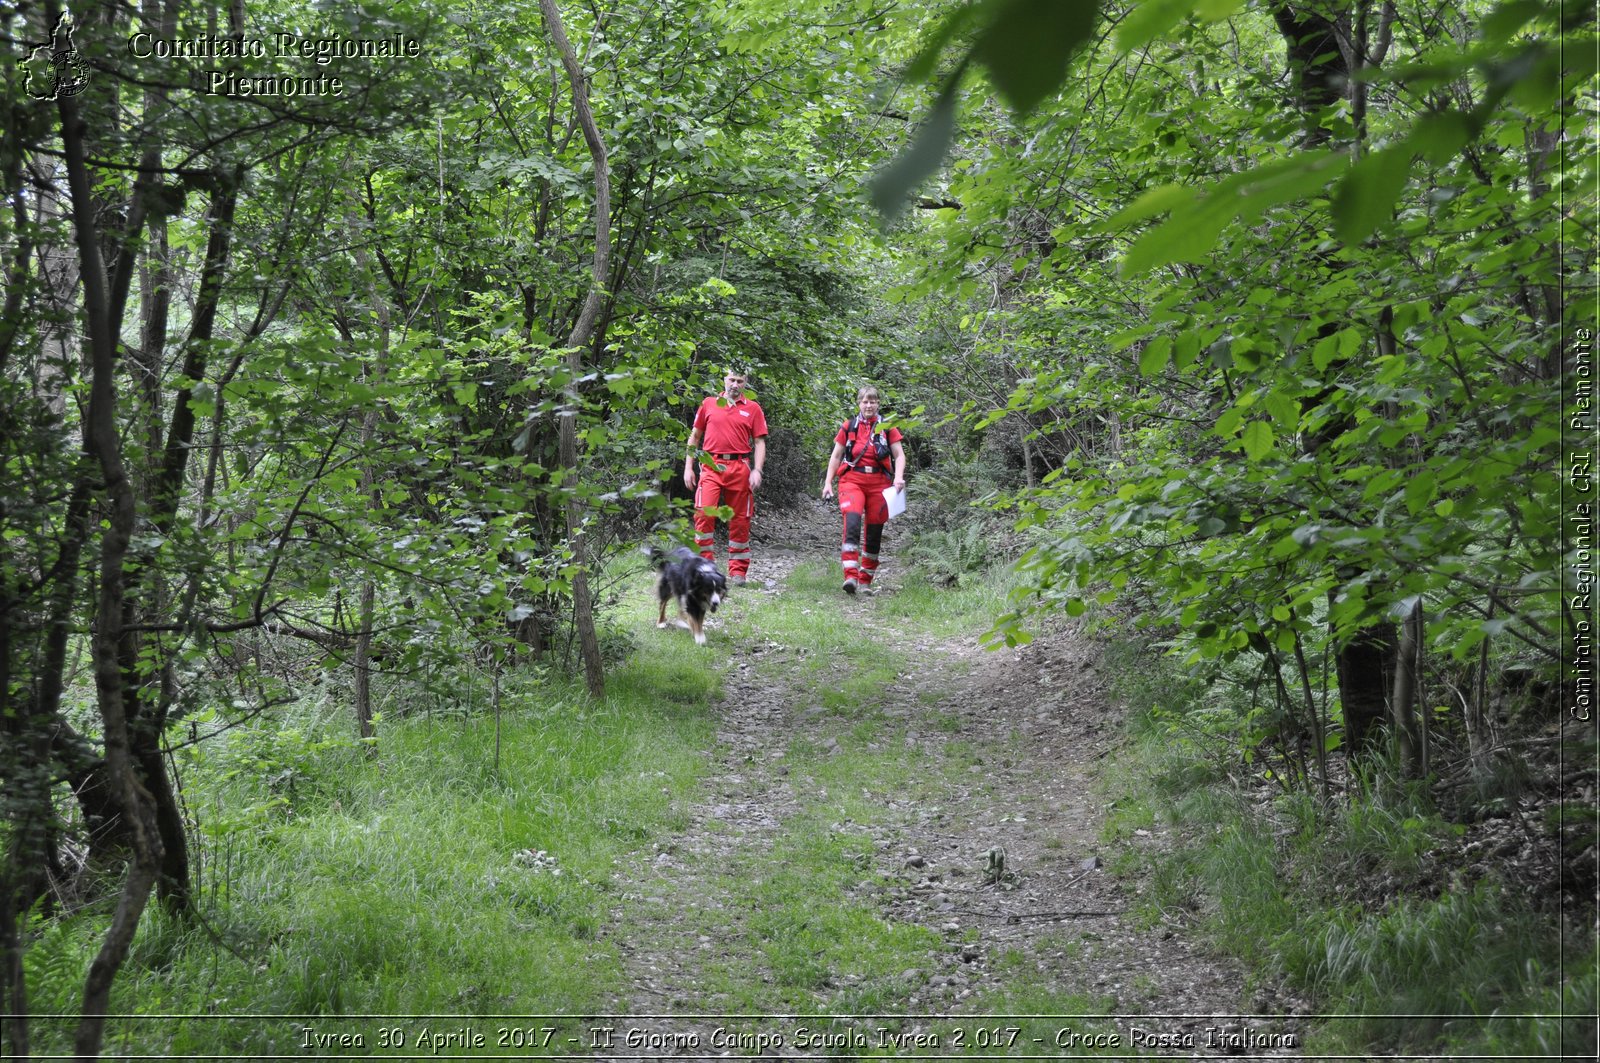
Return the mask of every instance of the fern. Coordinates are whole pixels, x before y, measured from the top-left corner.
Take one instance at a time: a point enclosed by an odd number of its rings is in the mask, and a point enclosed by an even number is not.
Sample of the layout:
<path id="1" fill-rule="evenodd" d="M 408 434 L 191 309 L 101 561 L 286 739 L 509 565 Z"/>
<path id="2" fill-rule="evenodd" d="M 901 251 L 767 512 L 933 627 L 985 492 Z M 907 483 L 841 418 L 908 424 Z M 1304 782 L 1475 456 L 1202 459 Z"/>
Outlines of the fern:
<path id="1" fill-rule="evenodd" d="M 31 1011 L 38 1013 L 72 1013 L 77 1009 L 88 968 L 97 950 L 98 942 L 94 940 L 95 921 L 85 911 L 62 918 L 48 919 L 36 914 L 30 917 L 26 937 L 30 939 L 23 961 Z"/>
<path id="2" fill-rule="evenodd" d="M 920 568 L 924 577 L 930 582 L 947 586 L 957 586 L 974 574 L 985 573 L 994 557 L 990 547 L 988 530 L 982 522 L 972 522 L 960 528 L 925 532 L 915 537 L 907 551 L 907 557 Z"/>

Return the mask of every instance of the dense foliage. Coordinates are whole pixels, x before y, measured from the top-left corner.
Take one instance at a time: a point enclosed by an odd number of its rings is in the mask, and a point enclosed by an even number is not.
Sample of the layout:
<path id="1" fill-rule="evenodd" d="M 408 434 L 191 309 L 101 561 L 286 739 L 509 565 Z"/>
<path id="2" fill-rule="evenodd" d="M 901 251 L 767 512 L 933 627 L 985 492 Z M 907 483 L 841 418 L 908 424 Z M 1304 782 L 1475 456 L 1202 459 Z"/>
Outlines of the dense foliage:
<path id="1" fill-rule="evenodd" d="M 1014 642 L 1037 611 L 1131 616 L 1202 671 L 1251 673 L 1256 705 L 1225 724 L 1239 757 L 1331 799 L 1330 752 L 1377 753 L 1392 733 L 1407 775 L 1426 776 L 1432 755 L 1492 760 L 1508 674 L 1532 690 L 1553 686 L 1574 607 L 1560 600 L 1560 396 L 1567 336 L 1593 303 L 1593 14 L 1546 2 L 1144 0 L 1141 4 L 996 0 L 925 7 L 864 0 L 471 4 L 443 0 L 85 4 L 66 33 L 54 1 L 5 12 L 0 419 L 0 700 L 7 851 L 0 903 L 9 1012 L 28 1013 L 23 958 L 46 924 L 85 901 L 120 896 L 84 985 L 78 1052 L 99 1052 L 105 1004 L 152 892 L 175 919 L 194 914 L 190 850 L 215 840 L 185 807 L 171 757 L 335 688 L 361 745 L 382 745 L 382 690 L 452 694 L 474 668 L 586 666 L 594 695 L 620 650 L 605 640 L 605 562 L 646 534 L 682 535 L 680 465 L 688 415 L 729 364 L 745 369 L 776 427 L 773 489 L 808 491 L 833 425 L 863 378 L 877 382 L 914 436 L 915 470 L 944 496 L 943 530 L 920 549 L 954 581 L 992 559 L 998 521 L 966 522 L 967 502 L 1026 532 L 1025 587 L 996 634 Z M 339 77 L 340 94 L 208 92 L 214 64 L 242 77 Z M 149 39 L 267 42 L 262 58 L 177 58 L 130 42 Z M 283 31 L 308 39 L 416 41 L 394 54 L 346 58 L 275 47 Z M 15 1022 L 9 1048 L 29 1052 L 27 1022 Z"/>
<path id="2" fill-rule="evenodd" d="M 959 143 L 935 232 L 946 251 L 925 270 L 917 292 L 963 286 L 981 301 L 960 323 L 991 375 L 1017 384 L 985 424 L 1021 423 L 1031 443 L 1026 488 L 1009 499 L 1038 536 L 1023 563 L 1035 590 L 1024 610 L 1116 603 L 1198 660 L 1258 661 L 1264 706 L 1246 741 L 1282 753 L 1281 773 L 1303 775 L 1343 738 L 1361 747 L 1391 715 L 1414 770 L 1422 773 L 1435 713 L 1461 718 L 1474 755 L 1489 747 L 1497 670 L 1526 665 L 1554 685 L 1571 616 L 1561 598 L 1560 455 L 1564 339 L 1583 326 L 1592 287 L 1592 209 L 1592 115 L 1580 102 L 1594 74 L 1592 50 L 1575 42 L 1592 41 L 1592 26 L 1539 4 L 1502 4 L 1477 21 L 1452 8 L 1382 4 L 1283 6 L 1245 15 L 1222 5 L 1141 4 L 1084 54 L 1049 107 L 1026 96 L 1027 120 Z M 993 5 L 997 27 L 1026 5 Z M 1011 616 L 1000 633 L 1025 638 Z"/>

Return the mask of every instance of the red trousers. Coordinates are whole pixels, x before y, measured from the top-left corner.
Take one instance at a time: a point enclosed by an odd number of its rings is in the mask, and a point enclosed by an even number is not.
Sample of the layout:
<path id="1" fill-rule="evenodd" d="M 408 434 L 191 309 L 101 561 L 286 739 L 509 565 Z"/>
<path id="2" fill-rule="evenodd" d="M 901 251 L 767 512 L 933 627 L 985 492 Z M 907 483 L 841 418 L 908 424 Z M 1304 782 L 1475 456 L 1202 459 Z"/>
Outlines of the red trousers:
<path id="1" fill-rule="evenodd" d="M 841 558 L 845 579 L 854 579 L 863 587 L 870 585 L 878 566 L 883 528 L 888 519 L 888 507 L 882 492 L 893 482 L 881 474 L 846 471 L 839 477 L 837 491 L 843 522 Z"/>
<path id="2" fill-rule="evenodd" d="M 750 562 L 750 531 L 754 507 L 754 494 L 749 483 L 750 467 L 746 459 L 718 462 L 723 467 L 720 472 L 710 465 L 701 465 L 695 496 L 695 513 L 696 545 L 701 557 L 715 561 L 714 545 L 715 515 L 709 511 L 726 504 L 734 511 L 728 523 L 729 577 L 747 576 Z"/>

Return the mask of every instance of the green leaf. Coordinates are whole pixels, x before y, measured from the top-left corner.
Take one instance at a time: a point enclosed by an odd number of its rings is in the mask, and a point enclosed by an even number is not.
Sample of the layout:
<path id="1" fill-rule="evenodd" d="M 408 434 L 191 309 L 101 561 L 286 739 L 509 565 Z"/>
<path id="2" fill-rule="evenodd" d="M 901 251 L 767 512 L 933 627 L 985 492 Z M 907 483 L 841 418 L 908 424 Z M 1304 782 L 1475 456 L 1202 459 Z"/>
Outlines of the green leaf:
<path id="1" fill-rule="evenodd" d="M 1241 369 L 1247 372 L 1253 371 L 1260 366 L 1264 354 L 1251 337 L 1235 337 L 1230 346 L 1230 353 L 1234 362 Z"/>
<path id="2" fill-rule="evenodd" d="M 1314 345 L 1312 355 L 1313 365 L 1319 372 L 1325 370 L 1338 356 L 1336 335 L 1329 335 L 1321 339 Z"/>
<path id="3" fill-rule="evenodd" d="M 912 142 L 903 153 L 870 180 L 871 203 L 883 217 L 891 219 L 903 212 L 907 198 L 913 189 L 936 171 L 943 160 L 954 133 L 956 112 L 956 88 L 961 72 L 959 68 L 942 91 Z"/>
<path id="4" fill-rule="evenodd" d="M 1466 115 L 1453 111 L 1432 112 L 1418 120 L 1407 138 L 1407 142 L 1413 151 L 1421 154 L 1433 165 L 1444 165 L 1454 158 L 1473 135 L 1471 122 Z"/>
<path id="5" fill-rule="evenodd" d="M 904 73 L 905 80 L 910 83 L 922 83 L 930 80 L 936 68 L 939 55 L 954 36 L 963 31 L 973 22 L 980 12 L 979 5 L 969 4 L 954 11 L 941 22 L 929 36 L 923 48 L 907 67 Z"/>
<path id="6" fill-rule="evenodd" d="M 1143 0 L 1119 24 L 1116 31 L 1116 44 L 1122 51 L 1134 51 L 1167 32 L 1190 13 L 1194 5 L 1193 0 Z"/>
<path id="7" fill-rule="evenodd" d="M 1410 171 L 1411 149 L 1405 144 L 1373 152 L 1354 165 L 1340 183 L 1333 197 L 1334 230 L 1337 237 L 1346 244 L 1358 244 L 1392 216 L 1395 203 L 1405 186 Z"/>
<path id="8" fill-rule="evenodd" d="M 1328 151 L 1313 151 L 1274 160 L 1215 183 L 1202 199 L 1186 206 L 1176 205 L 1166 221 L 1143 234 L 1123 257 L 1121 273 L 1130 277 L 1151 268 L 1179 261 L 1201 262 L 1208 257 L 1222 231 L 1235 219 L 1251 221 L 1273 206 L 1299 199 L 1325 188 L 1333 167 L 1343 162 L 1343 157 Z"/>
<path id="9" fill-rule="evenodd" d="M 1190 204 L 1196 199 L 1194 187 L 1180 184 L 1165 184 L 1147 190 L 1129 205 L 1109 219 L 1094 226 L 1091 231 L 1096 233 L 1113 231 Z"/>
<path id="10" fill-rule="evenodd" d="M 1419 514 L 1432 503 L 1437 493 L 1437 484 L 1435 474 L 1430 470 L 1425 468 L 1411 478 L 1405 490 L 1405 502 L 1408 512 L 1414 516 Z"/>
<path id="11" fill-rule="evenodd" d="M 1361 341 L 1361 334 L 1355 328 L 1346 328 L 1318 341 L 1313 350 L 1312 363 L 1319 372 L 1325 370 L 1335 361 L 1346 360 L 1360 349 Z"/>
<path id="12" fill-rule="evenodd" d="M 1157 337 L 1146 345 L 1139 358 L 1139 370 L 1143 376 L 1153 376 L 1159 374 L 1167 364 L 1173 344 L 1171 336 L 1164 335 Z"/>
<path id="13" fill-rule="evenodd" d="M 1249 460 L 1259 462 L 1271 452 L 1274 441 L 1274 434 L 1267 421 L 1257 420 L 1251 422 L 1244 430 L 1242 440 L 1245 452 Z"/>
<path id="14" fill-rule="evenodd" d="M 1542 0 L 1511 0 L 1502 4 L 1483 18 L 1481 25 L 1482 36 L 1487 41 L 1503 42 L 1530 21 L 1551 6 Z"/>
<path id="15" fill-rule="evenodd" d="M 1181 371 L 1197 360 L 1200 344 L 1200 334 L 1193 330 L 1187 330 L 1179 336 L 1174 346 L 1173 361 L 1174 368 Z"/>
<path id="16" fill-rule="evenodd" d="M 1074 52 L 1091 38 L 1099 15 L 1099 0 L 991 0 L 985 5 L 989 19 L 974 45 L 971 56 L 987 68 L 989 76 L 1015 112 L 1024 116 L 1032 113 L 1042 101 L 1056 92 L 1064 80 Z"/>
<path id="17" fill-rule="evenodd" d="M 1200 261 L 1208 255 L 1229 219 L 1225 214 L 1214 210 L 1204 214 L 1197 210 L 1178 212 L 1162 224 L 1144 233 L 1124 255 L 1121 266 L 1122 276 L 1130 277 L 1154 267 L 1178 261 Z"/>
<path id="18" fill-rule="evenodd" d="M 1264 398 L 1263 404 L 1275 422 L 1284 428 L 1286 432 L 1292 433 L 1298 430 L 1301 407 L 1300 402 L 1273 391 Z"/>

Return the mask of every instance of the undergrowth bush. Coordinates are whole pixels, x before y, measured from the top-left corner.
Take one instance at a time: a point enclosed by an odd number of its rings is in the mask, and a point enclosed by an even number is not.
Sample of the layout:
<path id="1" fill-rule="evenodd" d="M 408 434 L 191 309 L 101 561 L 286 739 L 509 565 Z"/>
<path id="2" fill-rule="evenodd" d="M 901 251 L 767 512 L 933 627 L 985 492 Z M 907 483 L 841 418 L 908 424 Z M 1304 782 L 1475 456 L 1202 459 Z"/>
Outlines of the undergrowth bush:
<path id="1" fill-rule="evenodd" d="M 1472 1023 L 1452 1019 L 1456 1014 L 1485 1015 L 1516 1009 L 1548 979 L 1561 977 L 1555 962 L 1558 943 L 1545 918 L 1529 909 L 1524 901 L 1486 882 L 1460 892 L 1449 892 L 1435 899 L 1404 897 L 1376 913 L 1352 907 L 1307 913 L 1302 935 L 1286 941 L 1283 955 L 1293 980 L 1313 993 L 1325 1010 L 1351 1016 L 1334 1024 L 1340 1040 L 1412 1051 L 1430 1049 L 1453 1027 L 1470 1039 Z"/>
<path id="2" fill-rule="evenodd" d="M 251 719 L 227 721 L 218 714 L 192 716 L 197 742 L 174 749 L 190 817 L 198 922 L 190 923 L 150 905 L 115 990 L 113 1012 L 177 1016 L 171 1021 L 127 1020 L 112 1035 L 134 1059 L 194 1053 L 287 1058 L 301 1053 L 294 1024 L 209 1022 L 207 1016 L 545 1012 L 576 1015 L 601 1009 L 617 990 L 620 968 L 614 949 L 597 937 L 611 905 L 618 856 L 685 824 L 680 799 L 706 769 L 702 751 L 714 738 L 711 708 L 721 694 L 721 672 L 671 639 L 648 637 L 611 673 L 607 700 L 588 699 L 579 680 L 541 668 L 509 668 L 500 676 L 498 715 L 486 662 L 471 662 L 428 686 L 391 682 L 373 743 L 357 740 L 350 706 L 320 694 Z M 115 896 L 32 925 L 26 958 L 31 1010 L 70 1015 L 80 1004 L 84 975 L 98 947 Z M 36 1051 L 63 1050 L 71 1044 L 68 1025 L 40 1020 L 34 1026 Z M 352 1015 L 343 1025 L 374 1040 L 371 1024 Z M 634 595 L 641 617 L 650 606 Z"/>
<path id="3" fill-rule="evenodd" d="M 826 464 L 826 449 L 819 456 L 806 448 L 799 434 L 786 426 L 774 426 L 769 430 L 766 459 L 762 469 L 762 480 L 760 490 L 760 506 L 780 510 L 792 507 L 800 498 L 814 497 L 816 485 Z"/>
<path id="4" fill-rule="evenodd" d="M 937 529 L 921 532 L 912 539 L 904 552 L 908 565 L 914 566 L 928 582 L 940 586 L 959 586 L 986 572 L 996 562 L 990 543 L 990 531 L 983 522 L 975 521 L 963 526 L 951 529 Z"/>
<path id="5" fill-rule="evenodd" d="M 1465 828 L 1440 816 L 1424 786 L 1400 782 L 1382 763 L 1360 770 L 1342 795 L 1329 802 L 1307 789 L 1281 792 L 1226 744 L 1237 735 L 1208 717 L 1239 713 L 1238 694 L 1173 675 L 1169 666 L 1122 645 L 1108 655 L 1124 677 L 1117 690 L 1128 710 L 1136 744 L 1119 765 L 1121 818 L 1133 804 L 1174 824 L 1179 842 L 1166 853 L 1143 849 L 1113 869 L 1144 874 L 1149 882 L 1147 921 L 1186 911 L 1213 941 L 1248 964 L 1255 983 L 1285 983 L 1323 1014 L 1340 1015 L 1313 1030 L 1306 1048 L 1330 1053 L 1451 1051 L 1514 1058 L 1594 1047 L 1593 1015 L 1595 939 L 1591 928 L 1564 924 L 1560 914 L 1534 905 L 1510 885 L 1492 877 L 1473 882 L 1455 882 L 1437 860 L 1438 851 L 1457 844 Z"/>

